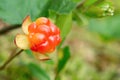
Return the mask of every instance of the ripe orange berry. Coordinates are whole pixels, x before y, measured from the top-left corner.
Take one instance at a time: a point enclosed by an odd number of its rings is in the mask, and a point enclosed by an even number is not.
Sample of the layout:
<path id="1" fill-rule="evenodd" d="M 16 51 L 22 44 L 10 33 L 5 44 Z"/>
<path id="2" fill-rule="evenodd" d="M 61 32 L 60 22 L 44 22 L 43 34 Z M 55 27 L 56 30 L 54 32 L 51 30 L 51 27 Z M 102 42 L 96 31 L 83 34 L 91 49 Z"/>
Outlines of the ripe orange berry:
<path id="1" fill-rule="evenodd" d="M 59 28 L 55 25 L 48 19 L 44 17 L 40 18 L 39 18 L 34 22 L 29 25 L 28 29 L 29 35 L 28 33 L 28 38 L 30 42 L 30 49 L 33 51 L 42 53 L 42 54 L 54 51 L 56 46 L 59 44 L 61 40 L 60 36 L 60 32 Z"/>
<path id="2" fill-rule="evenodd" d="M 50 20 L 44 17 L 40 17 L 42 18 L 38 18 L 35 22 L 36 22 L 36 26 L 37 24 L 38 26 L 44 24 L 48 25 L 50 21 Z"/>

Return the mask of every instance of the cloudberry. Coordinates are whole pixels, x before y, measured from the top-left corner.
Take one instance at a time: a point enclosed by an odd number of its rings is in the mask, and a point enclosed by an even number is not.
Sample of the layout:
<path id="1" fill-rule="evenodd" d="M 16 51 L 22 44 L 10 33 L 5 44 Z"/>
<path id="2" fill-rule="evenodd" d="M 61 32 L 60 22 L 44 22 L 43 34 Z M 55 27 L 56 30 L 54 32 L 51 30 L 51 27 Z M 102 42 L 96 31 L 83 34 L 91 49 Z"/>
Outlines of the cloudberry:
<path id="1" fill-rule="evenodd" d="M 28 26 L 28 30 L 29 34 L 28 33 L 28 38 L 30 42 L 30 46 L 31 50 L 36 51 L 34 52 L 47 53 L 54 51 L 55 47 L 59 44 L 60 40 L 60 30 L 48 19 L 44 17 L 40 17 L 42 18 L 38 18 L 35 22 L 32 23 Z"/>
<path id="2" fill-rule="evenodd" d="M 24 20 L 22 26 L 23 32 L 26 34 L 18 34 L 15 39 L 15 42 L 18 47 L 22 49 L 30 49 L 34 52 L 42 54 L 49 53 L 54 51 L 57 45 L 59 45 L 59 44 L 61 40 L 60 35 L 60 31 L 58 27 L 47 18 L 43 17 L 37 19 L 36 21 L 32 22 L 30 18 L 30 16 L 27 16 Z"/>

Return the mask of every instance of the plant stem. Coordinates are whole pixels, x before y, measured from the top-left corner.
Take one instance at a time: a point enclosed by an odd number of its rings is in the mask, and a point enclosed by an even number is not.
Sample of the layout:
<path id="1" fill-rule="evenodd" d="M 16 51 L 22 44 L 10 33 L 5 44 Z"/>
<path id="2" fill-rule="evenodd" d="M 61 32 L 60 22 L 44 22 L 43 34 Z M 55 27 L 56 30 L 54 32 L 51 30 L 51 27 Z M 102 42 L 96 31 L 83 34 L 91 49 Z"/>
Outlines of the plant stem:
<path id="1" fill-rule="evenodd" d="M 59 79 L 59 74 L 57 73 L 56 72 L 55 79 L 53 80 L 59 80 L 58 77 Z"/>
<path id="2" fill-rule="evenodd" d="M 22 25 L 19 24 L 15 24 L 17 25 L 5 26 L 6 27 L 0 30 L 0 35 L 8 32 L 11 30 L 13 30 L 20 27 Z"/>
<path id="3" fill-rule="evenodd" d="M 22 49 L 15 54 L 11 56 L 10 54 L 10 58 L 9 56 L 8 60 L 6 60 L 6 61 L 1 67 L 0 65 L 0 70 L 3 70 L 14 58 L 20 54 L 23 50 Z"/>

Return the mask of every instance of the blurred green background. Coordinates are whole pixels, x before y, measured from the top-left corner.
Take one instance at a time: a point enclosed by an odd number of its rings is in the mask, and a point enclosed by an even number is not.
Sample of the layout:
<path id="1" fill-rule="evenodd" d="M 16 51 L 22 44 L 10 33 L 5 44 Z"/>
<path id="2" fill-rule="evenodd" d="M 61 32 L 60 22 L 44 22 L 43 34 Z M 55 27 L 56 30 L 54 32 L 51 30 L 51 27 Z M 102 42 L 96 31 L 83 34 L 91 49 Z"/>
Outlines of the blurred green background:
<path id="1" fill-rule="evenodd" d="M 51 55 L 50 53 L 51 60 L 45 61 L 40 61 L 36 59 L 30 50 L 25 50 L 11 62 L 7 66 L 5 69 L 0 70 L 0 80 L 120 80 L 120 1 L 118 0 L 28 0 L 30 1 L 24 0 L 0 0 L 0 65 L 1 65 L 8 59 L 9 55 L 13 54 L 14 52 L 20 50 L 18 49 L 17 49 L 14 43 L 14 38 L 17 33 L 22 33 L 21 27 L 17 26 L 22 24 L 23 19 L 28 15 L 30 15 L 33 21 L 39 17 L 44 16 L 49 18 L 60 28 L 62 41 L 60 45 Z M 13 29 L 9 28 L 11 27 L 15 27 Z M 7 29 L 7 31 L 8 32 L 3 31 Z"/>

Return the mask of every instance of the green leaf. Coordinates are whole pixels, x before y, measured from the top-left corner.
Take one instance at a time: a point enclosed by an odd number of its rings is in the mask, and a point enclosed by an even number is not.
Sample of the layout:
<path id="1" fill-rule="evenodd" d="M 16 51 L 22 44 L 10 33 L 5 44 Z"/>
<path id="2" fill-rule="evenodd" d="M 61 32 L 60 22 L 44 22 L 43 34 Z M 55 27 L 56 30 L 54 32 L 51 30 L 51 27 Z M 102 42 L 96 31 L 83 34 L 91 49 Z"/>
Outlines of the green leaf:
<path id="1" fill-rule="evenodd" d="M 33 57 L 33 54 L 31 50 L 27 49 L 28 50 L 23 50 L 31 57 Z"/>
<path id="2" fill-rule="evenodd" d="M 99 0 L 86 0 L 85 4 L 83 5 L 85 6 L 89 6 L 93 4 L 97 1 Z"/>
<path id="3" fill-rule="evenodd" d="M 58 65 L 57 72 L 59 75 L 59 73 L 65 66 L 70 57 L 70 52 L 69 47 L 67 47 L 63 48 L 63 49 L 59 51 L 59 60 Z"/>
<path id="4" fill-rule="evenodd" d="M 50 60 L 46 60 L 45 63 L 48 64 L 54 65 L 54 61 L 52 59 Z"/>
<path id="5" fill-rule="evenodd" d="M 88 23 L 88 21 L 84 15 L 80 13 L 76 10 L 76 11 L 73 12 L 73 20 L 77 22 L 76 23 L 80 26 L 87 25 Z"/>
<path id="6" fill-rule="evenodd" d="M 72 1 L 77 3 L 83 0 L 72 0 Z"/>
<path id="7" fill-rule="evenodd" d="M 47 71 L 45 71 L 39 66 L 35 64 L 31 63 L 29 65 L 28 63 L 28 68 L 30 72 L 34 77 L 35 75 L 36 80 L 50 80 L 50 78 L 46 72 Z"/>
<path id="8" fill-rule="evenodd" d="M 31 16 L 33 20 L 40 16 L 47 16 L 48 14 L 48 9 L 50 4 L 49 4 L 51 0 L 29 0 L 31 1 L 23 0 L 9 0 L 11 1 L 7 0 L 1 0 L 0 3 L 0 18 L 4 20 L 4 21 L 9 23 L 12 24 L 21 24 L 25 16 L 26 17 L 28 15 L 30 15 Z"/>
<path id="9" fill-rule="evenodd" d="M 107 40 L 112 39 L 120 39 L 120 22 L 119 18 L 120 20 L 120 15 L 115 15 L 117 16 L 114 16 L 106 18 L 102 19 L 104 18 L 100 19 L 91 19 L 89 25 L 89 30 L 91 30 L 91 31 L 99 33 L 103 38 Z"/>
<path id="10" fill-rule="evenodd" d="M 96 18 L 103 17 L 103 14 L 104 12 L 100 7 L 92 5 L 93 6 L 89 7 L 85 13 L 87 16 Z"/>
<path id="11" fill-rule="evenodd" d="M 76 4 L 76 3 L 71 0 L 53 0 L 50 7 L 50 10 L 54 11 L 59 14 L 68 14 L 69 13 L 75 8 Z"/>
<path id="12" fill-rule="evenodd" d="M 55 23 L 57 17 L 57 13 L 51 10 L 49 10 L 49 17 L 52 22 Z"/>
<path id="13" fill-rule="evenodd" d="M 59 28 L 60 28 L 62 40 L 65 38 L 70 31 L 72 26 L 72 13 L 70 13 L 66 15 L 59 15 L 56 20 L 56 23 Z"/>

